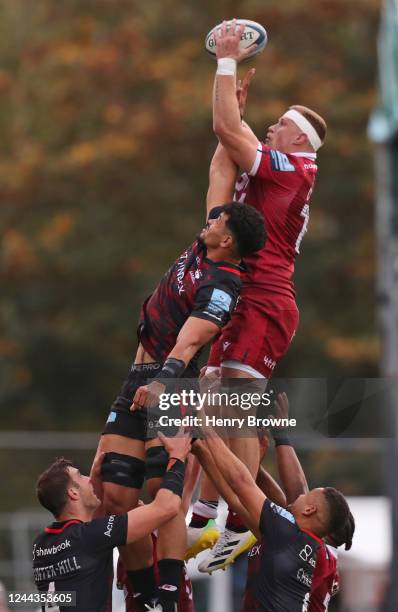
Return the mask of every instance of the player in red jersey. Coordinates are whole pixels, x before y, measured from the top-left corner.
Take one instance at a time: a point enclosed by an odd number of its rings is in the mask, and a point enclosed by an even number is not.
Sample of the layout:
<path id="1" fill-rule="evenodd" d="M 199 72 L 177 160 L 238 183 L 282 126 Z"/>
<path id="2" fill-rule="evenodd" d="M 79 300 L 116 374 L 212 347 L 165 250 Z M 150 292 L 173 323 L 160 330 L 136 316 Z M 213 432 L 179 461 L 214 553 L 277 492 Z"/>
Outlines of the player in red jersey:
<path id="1" fill-rule="evenodd" d="M 240 102 L 236 95 L 236 65 L 246 54 L 238 49 L 242 29 L 233 24 L 228 28 L 225 23 L 217 34 L 217 50 L 218 66 L 215 79 L 213 103 L 213 126 L 220 143 L 213 159 L 210 172 L 218 186 L 212 190 L 214 204 L 231 194 L 233 187 L 224 168 L 233 163 L 243 171 L 236 184 L 235 199 L 255 207 L 264 217 L 268 234 L 267 245 L 255 255 L 245 259 L 247 272 L 244 276 L 240 302 L 229 323 L 212 349 L 208 363 L 208 370 L 221 367 L 221 375 L 225 378 L 270 379 L 276 365 L 286 352 L 298 326 L 299 316 L 292 279 L 296 258 L 309 221 L 310 197 L 313 190 L 317 171 L 316 152 L 323 142 L 326 134 L 326 125 L 323 119 L 312 110 L 302 106 L 291 106 L 267 132 L 265 142 L 260 142 L 249 126 L 241 121 Z M 203 548 L 207 521 L 217 515 L 215 493 L 206 480 L 201 490 L 200 501 L 194 508 L 194 515 L 189 534 L 191 550 Z M 225 555 L 219 557 L 219 568 L 227 566 L 250 538 L 250 534 L 234 515 L 229 513 L 226 528 L 218 547 L 224 547 Z M 258 447 L 255 440 L 236 438 L 230 440 L 230 448 L 248 467 L 252 475 L 256 474 L 258 466 Z M 210 552 L 207 561 L 201 563 L 200 571 L 209 571 L 210 564 L 215 570 L 214 557 Z M 231 538 L 238 544 L 231 548 Z M 246 96 L 249 78 L 244 92 Z"/>

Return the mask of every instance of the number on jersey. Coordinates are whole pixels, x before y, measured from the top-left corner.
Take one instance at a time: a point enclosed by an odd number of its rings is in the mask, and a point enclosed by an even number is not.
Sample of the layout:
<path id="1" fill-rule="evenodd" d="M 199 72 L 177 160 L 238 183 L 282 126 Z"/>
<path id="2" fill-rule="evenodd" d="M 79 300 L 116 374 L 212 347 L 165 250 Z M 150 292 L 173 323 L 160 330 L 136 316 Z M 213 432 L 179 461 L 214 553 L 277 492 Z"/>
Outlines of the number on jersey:
<path id="1" fill-rule="evenodd" d="M 304 218 L 302 228 L 297 238 L 295 248 L 297 254 L 301 253 L 300 252 L 300 248 L 301 242 L 304 236 L 307 231 L 309 219 L 309 205 L 307 204 L 306 203 L 301 211 L 300 216 Z"/>

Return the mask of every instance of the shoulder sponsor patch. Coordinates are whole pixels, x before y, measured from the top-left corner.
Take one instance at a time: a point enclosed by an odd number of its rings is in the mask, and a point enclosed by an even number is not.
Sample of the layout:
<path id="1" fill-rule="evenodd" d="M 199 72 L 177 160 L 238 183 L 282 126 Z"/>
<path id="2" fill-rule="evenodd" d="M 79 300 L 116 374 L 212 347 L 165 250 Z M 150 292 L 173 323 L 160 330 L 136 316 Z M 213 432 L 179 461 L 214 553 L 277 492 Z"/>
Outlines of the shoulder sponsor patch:
<path id="1" fill-rule="evenodd" d="M 209 303 L 206 310 L 215 314 L 219 314 L 221 310 L 221 312 L 229 312 L 232 300 L 231 296 L 226 292 L 222 290 L 218 289 L 213 289 Z"/>
<path id="2" fill-rule="evenodd" d="M 115 411 L 111 411 L 108 417 L 107 422 L 107 423 L 111 423 L 115 422 L 117 417 L 117 413 Z"/>
<path id="3" fill-rule="evenodd" d="M 294 517 L 289 511 L 284 508 L 283 508 L 272 502 L 270 504 L 272 510 L 277 514 L 278 514 L 289 521 L 290 522 L 294 524 L 296 522 Z"/>
<path id="4" fill-rule="evenodd" d="M 270 150 L 269 153 L 270 153 L 271 165 L 272 170 L 278 171 L 295 172 L 295 165 L 291 164 L 287 156 L 287 155 L 275 150 Z"/>

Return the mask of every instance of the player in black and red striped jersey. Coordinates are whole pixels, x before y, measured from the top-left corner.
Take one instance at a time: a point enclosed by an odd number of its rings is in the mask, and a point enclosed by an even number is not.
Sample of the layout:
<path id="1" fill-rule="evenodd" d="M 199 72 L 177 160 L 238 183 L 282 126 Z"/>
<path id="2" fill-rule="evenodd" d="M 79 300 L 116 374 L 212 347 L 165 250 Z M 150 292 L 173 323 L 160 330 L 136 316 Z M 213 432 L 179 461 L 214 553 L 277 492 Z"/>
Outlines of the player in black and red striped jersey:
<path id="1" fill-rule="evenodd" d="M 153 496 L 156 492 L 167 463 L 167 455 L 156 439 L 150 439 L 148 428 L 156 429 L 157 417 L 147 413 L 165 390 L 165 379 L 197 376 L 196 356 L 202 347 L 214 339 L 230 318 L 238 299 L 240 288 L 240 259 L 262 247 L 265 240 L 265 230 L 263 220 L 257 211 L 235 202 L 218 207 L 213 211 L 199 237 L 176 261 L 162 279 L 154 292 L 142 307 L 138 331 L 139 344 L 134 363 L 122 388 L 112 407 L 97 452 L 105 452 L 102 470 L 104 485 L 103 512 L 124 512 L 136 506 L 145 475 L 148 489 Z M 136 546 L 121 551 L 129 579 L 135 591 L 141 593 L 141 601 L 137 602 L 144 609 L 157 593 L 163 602 L 163 609 L 173 609 L 177 599 L 186 546 L 186 528 L 183 514 L 179 513 L 173 524 L 159 531 L 159 560 L 160 588 L 156 588 L 153 566 L 152 543 L 148 537 Z M 163 584 L 173 588 L 162 589 Z"/>

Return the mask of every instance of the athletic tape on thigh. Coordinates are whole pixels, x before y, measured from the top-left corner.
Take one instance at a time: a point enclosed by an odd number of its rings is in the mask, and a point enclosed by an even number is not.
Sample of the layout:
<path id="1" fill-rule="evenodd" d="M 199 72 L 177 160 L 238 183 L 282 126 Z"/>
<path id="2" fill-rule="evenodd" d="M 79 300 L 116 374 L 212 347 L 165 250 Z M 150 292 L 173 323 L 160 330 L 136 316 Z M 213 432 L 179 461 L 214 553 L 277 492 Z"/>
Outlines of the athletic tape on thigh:
<path id="1" fill-rule="evenodd" d="M 145 463 L 143 460 L 127 455 L 121 454 L 114 452 L 110 452 L 105 454 L 102 464 L 101 470 L 101 474 L 103 482 L 108 482 L 127 487 L 141 489 L 144 481 L 145 473 Z"/>
<path id="2" fill-rule="evenodd" d="M 157 446 L 150 448 L 146 451 L 145 458 L 146 480 L 153 478 L 163 477 L 166 471 L 169 456 L 167 452 L 163 446 Z"/>

